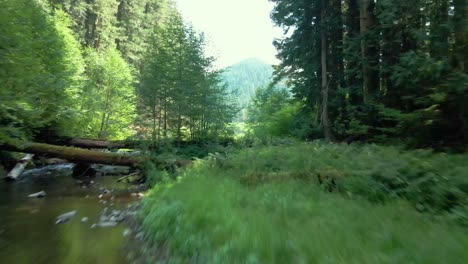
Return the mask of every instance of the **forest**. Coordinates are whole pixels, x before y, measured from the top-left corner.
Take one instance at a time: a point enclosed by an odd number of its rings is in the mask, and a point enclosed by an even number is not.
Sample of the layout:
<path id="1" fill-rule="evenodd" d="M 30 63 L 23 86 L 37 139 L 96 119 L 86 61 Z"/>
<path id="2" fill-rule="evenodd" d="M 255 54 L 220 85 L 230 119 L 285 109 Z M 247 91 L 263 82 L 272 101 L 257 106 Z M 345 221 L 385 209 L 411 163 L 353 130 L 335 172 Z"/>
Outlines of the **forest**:
<path id="1" fill-rule="evenodd" d="M 220 79 L 220 73 L 212 67 L 212 59 L 204 53 L 204 35 L 185 23 L 172 5 L 163 1 L 13 1 L 4 0 L 2 4 L 2 43 L 1 78 L 2 82 L 1 129 L 1 138 L 15 138 L 40 141 L 59 136 L 76 136 L 105 139 L 145 138 L 155 141 L 161 138 L 185 139 L 189 140 L 217 137 L 223 134 L 232 112 L 228 94 Z"/>
<path id="2" fill-rule="evenodd" d="M 0 185 L 0 232 L 0 258 L 10 263 L 348 263 L 466 263 L 468 259 L 468 135 L 467 8 L 464 0 L 267 0 L 272 4 L 271 21 L 282 30 L 284 36 L 272 40 L 280 64 L 270 65 L 252 57 L 222 70 L 216 66 L 216 57 L 208 53 L 210 43 L 206 35 L 184 19 L 175 2 L 170 0 L 0 0 L 0 177 L 20 179 Z M 57 247 L 56 238 L 33 250 L 29 241 L 22 237 L 20 228 L 27 228 L 34 238 L 58 233 L 66 253 L 48 252 L 37 261 L 41 251 Z M 105 233 L 93 233 L 84 223 L 99 213 L 101 218 L 91 229 L 124 223 L 108 233 L 115 243 L 104 241 Z M 104 167 L 123 169 L 114 165 L 126 165 L 117 186 L 111 178 L 101 176 Z M 56 221 L 71 229 L 56 229 L 50 219 L 70 206 L 78 208 L 74 214 L 63 214 Z M 41 197 L 27 194 L 47 189 L 47 197 L 40 202 Z M 34 225 L 22 223 L 32 215 L 42 219 Z M 100 244 L 94 249 L 84 249 L 90 240 Z M 19 164 L 23 164 L 16 176 L 10 177 Z M 65 170 L 73 170 L 64 180 Z M 38 176 L 25 176 L 39 170 Z M 89 200 L 99 197 L 91 207 Z M 71 219 L 77 213 L 83 219 Z M 111 217 L 101 220 L 111 210 Z"/>

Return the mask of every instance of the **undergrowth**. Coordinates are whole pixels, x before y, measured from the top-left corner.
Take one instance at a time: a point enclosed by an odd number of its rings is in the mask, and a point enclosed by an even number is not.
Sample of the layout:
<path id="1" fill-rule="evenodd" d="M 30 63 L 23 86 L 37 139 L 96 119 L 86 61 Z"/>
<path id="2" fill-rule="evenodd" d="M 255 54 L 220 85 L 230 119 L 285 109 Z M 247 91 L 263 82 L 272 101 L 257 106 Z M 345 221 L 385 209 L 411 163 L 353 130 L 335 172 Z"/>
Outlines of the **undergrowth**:
<path id="1" fill-rule="evenodd" d="M 360 146 L 332 145 L 315 142 L 311 143 L 245 149 L 226 156 L 214 154 L 205 160 L 196 162 L 175 181 L 167 180 L 155 187 L 145 199 L 142 211 L 143 227 L 147 232 L 147 239 L 158 250 L 155 258 L 164 263 L 465 263 L 468 259 L 468 237 L 466 233 L 467 175 L 466 155 L 435 154 L 428 151 L 405 151 L 395 148 L 370 145 Z M 450 217 L 462 225 L 453 225 Z M 422 214 L 413 208 L 427 212 Z M 435 220 L 433 215 L 441 216 Z"/>

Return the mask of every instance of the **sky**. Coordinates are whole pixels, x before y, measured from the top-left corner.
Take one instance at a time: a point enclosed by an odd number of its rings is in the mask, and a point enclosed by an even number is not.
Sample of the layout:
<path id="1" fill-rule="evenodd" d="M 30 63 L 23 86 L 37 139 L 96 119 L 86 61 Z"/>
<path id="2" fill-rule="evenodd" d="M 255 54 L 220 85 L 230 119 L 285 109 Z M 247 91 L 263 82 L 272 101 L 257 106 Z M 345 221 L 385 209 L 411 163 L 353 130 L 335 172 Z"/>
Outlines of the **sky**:
<path id="1" fill-rule="evenodd" d="M 274 27 L 269 15 L 273 8 L 273 4 L 267 0 L 176 0 L 178 8 L 186 22 L 191 23 L 199 31 L 205 32 L 208 42 L 210 46 L 207 50 L 208 55 L 217 57 L 217 66 L 221 68 L 228 67 L 245 59 L 252 58 L 257 58 L 269 64 L 277 64 L 278 60 L 275 58 L 276 50 L 272 44 L 274 38 L 281 37 L 282 33 L 281 29 Z"/>

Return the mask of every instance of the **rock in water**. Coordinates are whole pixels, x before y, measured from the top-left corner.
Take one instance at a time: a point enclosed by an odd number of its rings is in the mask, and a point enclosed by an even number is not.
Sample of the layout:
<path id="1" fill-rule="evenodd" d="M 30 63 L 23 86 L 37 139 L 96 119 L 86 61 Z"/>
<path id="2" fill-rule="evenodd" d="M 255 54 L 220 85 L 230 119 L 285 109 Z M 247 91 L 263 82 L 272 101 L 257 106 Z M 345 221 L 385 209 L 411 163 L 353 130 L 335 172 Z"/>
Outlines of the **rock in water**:
<path id="1" fill-rule="evenodd" d="M 68 212 L 57 217 L 57 219 L 55 223 L 55 224 L 59 224 L 67 222 L 69 220 L 75 216 L 76 216 L 77 211 L 75 209 L 74 211 Z"/>
<path id="2" fill-rule="evenodd" d="M 132 234 L 130 233 L 132 233 L 130 229 L 128 229 L 128 228 L 123 231 L 123 236 L 126 237 L 130 235 Z"/>
<path id="3" fill-rule="evenodd" d="M 46 192 L 45 191 L 42 191 L 28 195 L 28 198 L 42 198 L 46 196 Z"/>
<path id="4" fill-rule="evenodd" d="M 119 223 L 110 221 L 106 221 L 104 222 L 100 222 L 96 224 L 94 224 L 90 227 L 93 229 L 97 227 L 101 227 L 103 228 L 110 227 L 114 227 Z"/>

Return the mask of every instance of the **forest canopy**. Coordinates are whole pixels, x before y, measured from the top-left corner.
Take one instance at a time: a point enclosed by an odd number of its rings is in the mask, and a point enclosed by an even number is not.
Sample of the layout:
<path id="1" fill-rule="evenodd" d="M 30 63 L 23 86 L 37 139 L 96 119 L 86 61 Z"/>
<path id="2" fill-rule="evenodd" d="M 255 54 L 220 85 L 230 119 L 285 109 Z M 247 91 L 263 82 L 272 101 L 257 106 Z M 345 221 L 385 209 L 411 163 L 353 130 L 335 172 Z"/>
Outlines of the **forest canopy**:
<path id="1" fill-rule="evenodd" d="M 207 42 L 204 34 L 185 22 L 172 1 L 160 0 L 101 0 L 97 1 L 55 0 L 14 1 L 2 0 L 1 12 L 0 73 L 2 103 L 0 107 L 0 138 L 42 139 L 58 136 L 75 136 L 108 139 L 140 138 L 154 142 L 163 139 L 198 141 L 233 136 L 231 121 L 241 122 L 262 137 L 291 136 L 309 140 L 323 138 L 329 141 L 359 141 L 385 143 L 403 143 L 409 146 L 464 150 L 467 145 L 467 124 L 466 21 L 464 0 L 443 1 L 336 0 L 271 0 L 274 6 L 271 16 L 274 23 L 284 30 L 285 36 L 274 41 L 281 63 L 274 67 L 274 80 L 270 85 L 271 67 L 251 59 L 222 71 L 215 69 L 214 59 L 206 53 Z"/>
<path id="2" fill-rule="evenodd" d="M 316 115 L 309 127 L 313 130 L 318 127 L 329 141 L 355 140 L 377 141 L 382 143 L 402 141 L 412 146 L 441 148 L 446 147 L 465 148 L 467 144 L 468 126 L 467 99 L 466 46 L 466 8 L 464 0 L 443 1 L 369 0 L 270 0 L 275 6 L 271 16 L 276 25 L 283 28 L 286 36 L 275 41 L 281 63 L 276 69 L 277 79 L 287 78 L 297 101 L 305 102 L 303 113 Z"/>
<path id="3" fill-rule="evenodd" d="M 14 1 L 2 0 L 0 39 L 0 93 L 2 100 L 0 107 L 0 139 L 16 138 L 34 140 L 43 140 L 58 136 L 76 136 L 107 139 L 123 139 L 131 137 L 154 140 L 163 138 L 184 139 L 203 139 L 227 134 L 226 125 L 235 113 L 231 106 L 229 93 L 221 80 L 220 73 L 212 68 L 214 59 L 205 54 L 205 40 L 203 35 L 184 22 L 171 1 L 159 0 L 138 1 L 130 0 L 73 1 L 69 0 L 32 1 L 26 0 Z"/>

